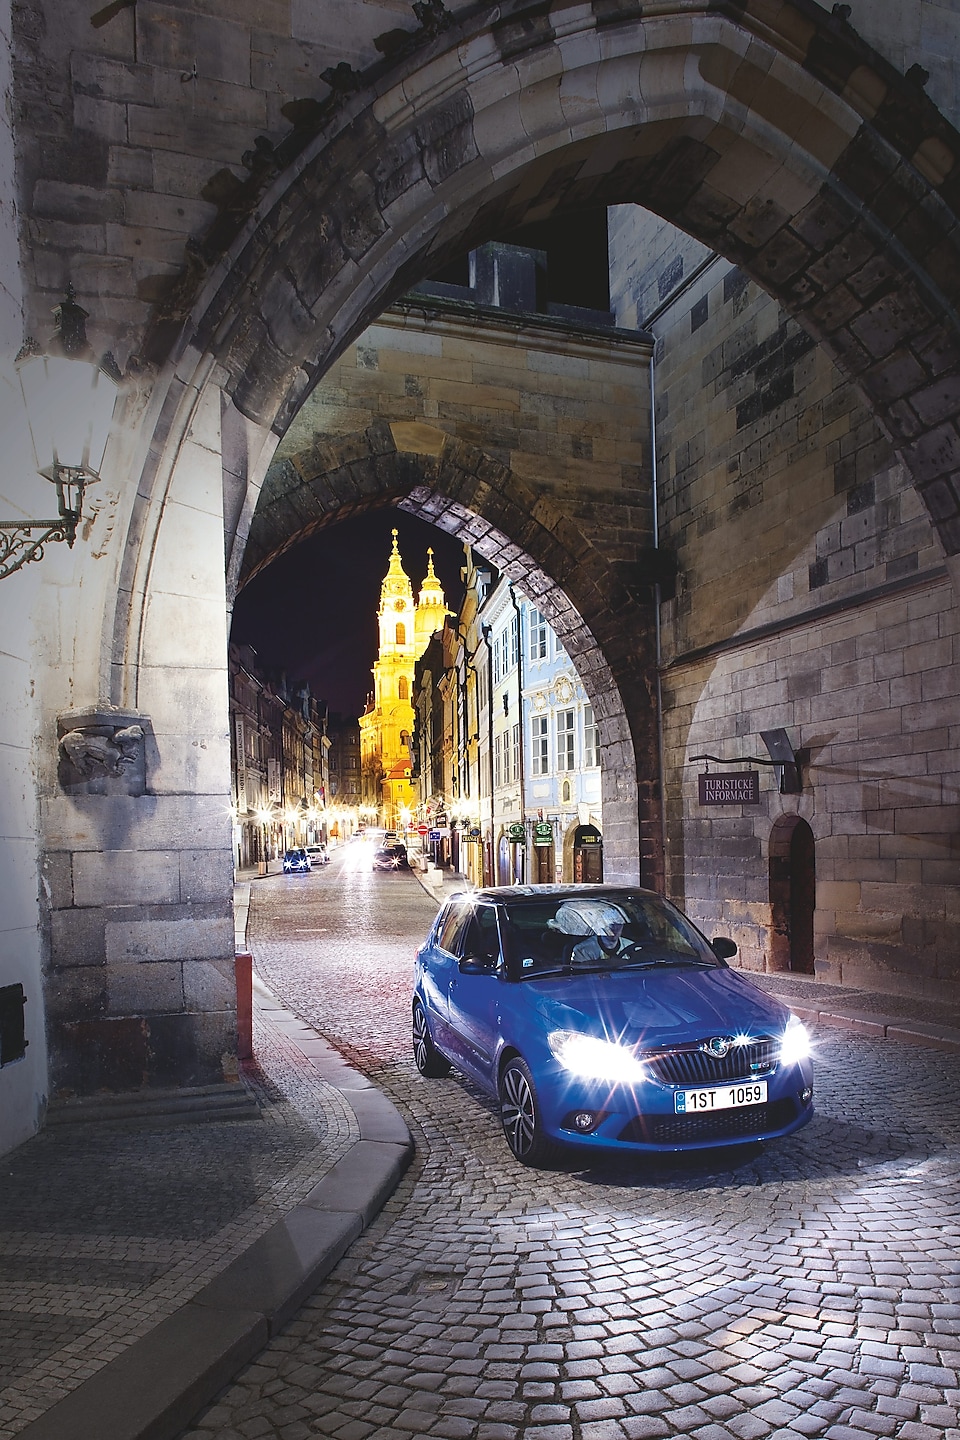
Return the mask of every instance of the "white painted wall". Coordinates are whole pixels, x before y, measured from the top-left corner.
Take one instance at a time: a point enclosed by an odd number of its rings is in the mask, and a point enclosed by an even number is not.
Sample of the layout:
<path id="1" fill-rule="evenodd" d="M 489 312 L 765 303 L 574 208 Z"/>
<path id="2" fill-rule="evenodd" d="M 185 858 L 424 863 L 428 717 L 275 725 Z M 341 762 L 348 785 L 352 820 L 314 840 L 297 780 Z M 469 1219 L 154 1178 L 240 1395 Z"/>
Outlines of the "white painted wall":
<path id="1" fill-rule="evenodd" d="M 39 931 L 36 748 L 38 702 L 31 656 L 41 565 L 34 565 L 0 582 L 0 987 L 21 983 L 28 998 L 25 1014 L 29 1049 L 23 1059 L 0 1068 L 0 1154 L 27 1139 L 38 1129 L 46 1104 L 46 1059 Z M 0 5 L 0 432 L 4 461 L 0 469 L 0 518 L 9 519 L 50 512 L 52 487 L 35 475 L 13 361 L 23 340 L 17 209 L 15 202 L 13 147 L 10 125 L 10 3 Z"/>

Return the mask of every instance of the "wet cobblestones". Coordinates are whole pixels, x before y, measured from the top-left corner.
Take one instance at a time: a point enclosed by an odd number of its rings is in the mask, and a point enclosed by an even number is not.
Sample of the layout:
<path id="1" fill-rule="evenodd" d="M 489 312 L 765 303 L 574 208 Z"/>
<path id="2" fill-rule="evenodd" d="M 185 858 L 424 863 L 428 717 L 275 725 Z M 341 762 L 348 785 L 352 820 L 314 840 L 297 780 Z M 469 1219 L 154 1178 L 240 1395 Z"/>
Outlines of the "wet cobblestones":
<path id="1" fill-rule="evenodd" d="M 644 1440 L 688 1434 L 702 1440 L 778 1440 L 806 1436 L 835 1440 L 960 1440 L 960 1188 L 957 1184 L 960 1056 L 824 1031 L 819 1036 L 816 1119 L 806 1130 L 765 1150 L 728 1151 L 670 1161 L 610 1161 L 584 1169 L 574 1160 L 550 1172 L 527 1171 L 511 1160 L 491 1104 L 458 1076 L 425 1082 L 409 1056 L 409 993 L 413 954 L 434 910 L 412 876 L 343 871 L 335 864 L 313 877 L 278 877 L 252 887 L 250 943 L 259 969 L 280 999 L 327 1035 L 399 1105 L 415 1136 L 418 1157 L 392 1201 L 296 1319 L 186 1432 L 190 1440 L 409 1439 L 417 1436 L 472 1440 Z"/>

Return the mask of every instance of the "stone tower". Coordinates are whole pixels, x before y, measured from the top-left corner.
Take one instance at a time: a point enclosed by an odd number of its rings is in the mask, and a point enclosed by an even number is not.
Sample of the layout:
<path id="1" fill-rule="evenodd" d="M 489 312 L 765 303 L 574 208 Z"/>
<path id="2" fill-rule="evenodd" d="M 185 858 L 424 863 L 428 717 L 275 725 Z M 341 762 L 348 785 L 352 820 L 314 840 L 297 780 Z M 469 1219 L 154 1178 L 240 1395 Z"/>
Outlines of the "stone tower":
<path id="1" fill-rule="evenodd" d="M 375 808 L 386 829 L 401 829 L 404 811 L 413 809 L 414 793 L 410 781 L 411 764 L 409 746 L 414 724 L 413 689 L 415 664 L 436 628 L 441 627 L 446 611 L 443 589 L 433 570 L 433 550 L 428 550 L 428 571 L 415 606 L 412 584 L 403 567 L 397 541 L 398 531 L 394 529 L 388 569 L 382 583 L 378 614 L 379 636 L 378 656 L 373 668 L 374 688 L 360 722 L 364 806 L 370 810 Z"/>

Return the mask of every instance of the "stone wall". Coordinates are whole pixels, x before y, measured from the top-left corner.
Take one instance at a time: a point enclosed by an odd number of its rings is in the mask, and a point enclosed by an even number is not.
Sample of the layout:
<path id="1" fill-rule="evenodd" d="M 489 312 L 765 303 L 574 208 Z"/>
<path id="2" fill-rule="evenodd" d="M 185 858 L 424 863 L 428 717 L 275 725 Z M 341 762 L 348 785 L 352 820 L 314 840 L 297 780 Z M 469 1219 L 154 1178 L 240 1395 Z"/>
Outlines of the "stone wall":
<path id="1" fill-rule="evenodd" d="M 648 884 L 661 883 L 658 755 L 649 681 L 652 588 L 643 566 L 653 537 L 650 480 L 649 345 L 642 337 L 545 320 L 417 302 L 388 310 L 325 375 L 297 416 L 275 455 L 245 549 L 248 574 L 303 534 L 375 504 L 400 504 L 470 543 L 547 613 L 578 669 L 597 714 L 604 777 L 605 862 L 608 875 L 637 881 L 641 863 Z"/>
<path id="2" fill-rule="evenodd" d="M 619 247 L 632 226 L 634 252 L 650 256 L 649 266 L 621 270 L 620 305 L 648 304 L 658 275 L 673 272 L 678 286 L 653 328 L 658 335 L 656 377 L 657 452 L 662 541 L 678 552 L 678 596 L 662 606 L 663 694 L 668 807 L 669 889 L 707 931 L 732 934 L 751 969 L 781 964 L 772 895 L 777 876 L 777 820 L 798 815 L 810 823 L 816 843 L 816 973 L 829 981 L 914 993 L 960 997 L 958 954 L 960 823 L 956 746 L 960 670 L 959 613 L 935 532 L 873 418 L 813 342 L 740 272 L 717 259 L 684 289 L 677 256 L 693 275 L 698 258 L 682 235 L 671 249 L 663 224 L 638 212 L 619 215 Z M 804 755 L 802 793 L 779 794 L 772 769 L 760 769 L 760 806 L 706 808 L 699 804 L 697 754 L 721 757 L 712 770 L 737 769 L 749 755 L 769 759 L 760 733 L 780 726 Z"/>

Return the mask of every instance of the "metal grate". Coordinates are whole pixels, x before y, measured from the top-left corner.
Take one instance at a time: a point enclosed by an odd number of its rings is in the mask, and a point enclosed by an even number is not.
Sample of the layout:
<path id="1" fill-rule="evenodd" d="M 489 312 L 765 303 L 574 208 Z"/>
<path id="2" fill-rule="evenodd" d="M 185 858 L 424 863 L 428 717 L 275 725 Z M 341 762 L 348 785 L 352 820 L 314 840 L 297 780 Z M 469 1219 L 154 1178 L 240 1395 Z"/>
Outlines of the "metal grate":
<path id="1" fill-rule="evenodd" d="M 687 1144 L 705 1141 L 734 1141 L 753 1138 L 783 1129 L 796 1118 L 797 1104 L 787 1097 L 779 1101 L 709 1114 L 685 1116 L 637 1116 L 619 1133 L 618 1140 L 626 1142 L 656 1144 Z"/>
<path id="2" fill-rule="evenodd" d="M 657 1080 L 667 1084 L 680 1085 L 705 1085 L 750 1079 L 770 1073 L 775 1069 L 779 1056 L 779 1042 L 768 1036 L 743 1045 L 736 1045 L 722 1058 L 715 1057 L 698 1048 L 669 1051 L 649 1058 L 643 1056 L 644 1063 Z"/>

